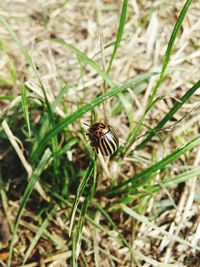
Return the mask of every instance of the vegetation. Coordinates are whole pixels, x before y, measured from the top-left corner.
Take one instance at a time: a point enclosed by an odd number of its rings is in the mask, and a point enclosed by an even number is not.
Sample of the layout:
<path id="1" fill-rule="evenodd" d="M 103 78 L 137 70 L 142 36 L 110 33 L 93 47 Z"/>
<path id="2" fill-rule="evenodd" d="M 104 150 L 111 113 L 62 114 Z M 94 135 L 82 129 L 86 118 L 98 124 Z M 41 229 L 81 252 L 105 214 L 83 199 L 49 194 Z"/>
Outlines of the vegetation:
<path id="1" fill-rule="evenodd" d="M 33 4 L 28 1 L 17 3 L 11 0 L 2 2 L 0 42 L 1 55 L 0 62 L 0 101 L 1 105 L 0 148 L 0 266 L 97 266 L 200 266 L 199 253 L 199 207 L 198 178 L 200 174 L 199 93 L 200 84 L 199 75 L 199 43 L 198 34 L 199 24 L 198 1 L 127 1 L 67 1 L 37 1 Z M 100 121 L 110 123 L 118 134 L 120 142 L 119 150 L 110 157 L 104 157 L 93 150 L 86 135 L 89 125 Z"/>

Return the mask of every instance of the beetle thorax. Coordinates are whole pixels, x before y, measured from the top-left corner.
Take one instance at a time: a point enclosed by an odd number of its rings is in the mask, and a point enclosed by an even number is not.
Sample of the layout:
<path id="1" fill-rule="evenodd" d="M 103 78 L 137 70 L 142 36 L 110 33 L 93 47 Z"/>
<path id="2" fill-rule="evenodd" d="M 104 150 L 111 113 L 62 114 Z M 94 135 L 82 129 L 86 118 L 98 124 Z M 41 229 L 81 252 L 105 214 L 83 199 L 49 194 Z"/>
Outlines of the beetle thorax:
<path id="1" fill-rule="evenodd" d="M 99 138 L 103 136 L 104 135 L 109 132 L 109 126 L 105 125 L 107 124 L 101 123 L 96 123 L 94 124 L 93 124 L 90 128 L 89 132 L 93 135 L 95 136 L 93 137 Z"/>

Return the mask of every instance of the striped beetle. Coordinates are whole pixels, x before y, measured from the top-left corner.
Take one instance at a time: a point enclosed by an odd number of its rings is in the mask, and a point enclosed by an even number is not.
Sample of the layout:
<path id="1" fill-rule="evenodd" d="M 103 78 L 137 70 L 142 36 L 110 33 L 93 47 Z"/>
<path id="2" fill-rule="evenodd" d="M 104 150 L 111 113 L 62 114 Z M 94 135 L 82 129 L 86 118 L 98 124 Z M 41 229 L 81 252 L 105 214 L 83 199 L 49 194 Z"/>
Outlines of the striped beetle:
<path id="1" fill-rule="evenodd" d="M 99 123 L 95 123 L 91 125 L 87 134 L 89 136 L 90 144 L 90 145 L 96 149 L 97 155 L 99 152 L 100 151 L 103 156 L 109 156 L 113 154 L 117 149 L 119 145 L 119 140 L 117 135 L 115 131 L 110 125 L 101 122 Z"/>

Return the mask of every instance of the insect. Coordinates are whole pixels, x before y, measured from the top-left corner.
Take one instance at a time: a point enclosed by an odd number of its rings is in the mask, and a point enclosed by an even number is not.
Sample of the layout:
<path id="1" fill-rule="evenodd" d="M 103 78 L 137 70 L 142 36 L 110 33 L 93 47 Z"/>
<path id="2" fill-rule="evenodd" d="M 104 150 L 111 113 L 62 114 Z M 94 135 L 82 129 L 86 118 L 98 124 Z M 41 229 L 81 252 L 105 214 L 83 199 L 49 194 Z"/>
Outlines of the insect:
<path id="1" fill-rule="evenodd" d="M 117 149 L 119 145 L 119 140 L 117 135 L 115 131 L 110 125 L 101 122 L 99 123 L 95 123 L 91 125 L 87 134 L 89 136 L 90 144 L 90 145 L 96 149 L 97 155 L 99 152 L 100 151 L 102 155 L 107 156 L 109 156 L 114 153 Z"/>

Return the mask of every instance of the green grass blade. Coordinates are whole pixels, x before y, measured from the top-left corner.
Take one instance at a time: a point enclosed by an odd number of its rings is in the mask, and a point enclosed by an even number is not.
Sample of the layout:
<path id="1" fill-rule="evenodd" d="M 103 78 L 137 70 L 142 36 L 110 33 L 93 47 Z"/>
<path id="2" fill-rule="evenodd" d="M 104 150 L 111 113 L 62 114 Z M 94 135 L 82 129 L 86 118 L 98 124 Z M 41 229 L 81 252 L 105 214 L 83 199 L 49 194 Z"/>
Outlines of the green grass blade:
<path id="1" fill-rule="evenodd" d="M 41 236 L 44 232 L 49 224 L 52 217 L 55 213 L 57 209 L 55 208 L 54 208 L 50 211 L 48 211 L 48 213 L 47 217 L 43 222 L 39 228 L 34 238 L 32 239 L 28 249 L 26 252 L 25 256 L 24 257 L 23 264 L 25 264 L 25 263 L 29 257 L 32 251 L 36 245 Z"/>
<path id="2" fill-rule="evenodd" d="M 63 40 L 55 39 L 52 40 L 54 41 L 69 49 L 72 52 L 81 60 L 86 64 L 90 65 L 107 83 L 110 87 L 114 87 L 114 84 L 107 74 L 94 62 L 96 61 L 94 61 L 88 57 L 87 56 L 87 55 L 76 48 L 72 45 L 67 43 Z"/>
<path id="3" fill-rule="evenodd" d="M 56 199 L 60 201 L 64 204 L 70 207 L 74 206 L 73 205 L 69 200 L 67 200 L 62 196 L 57 193 L 52 191 L 52 189 L 48 186 L 44 184 L 43 185 L 43 186 L 45 189 L 49 194 L 50 195 Z M 112 234 L 101 226 L 102 225 L 97 224 L 88 214 L 86 214 L 86 218 L 88 221 L 90 223 L 97 228 L 102 231 L 109 236 L 112 236 Z M 77 211 L 80 215 L 80 211 L 81 212 L 79 208 L 78 207 Z"/>
<path id="4" fill-rule="evenodd" d="M 22 86 L 21 89 L 21 93 L 22 107 L 26 122 L 28 130 L 29 136 L 30 138 L 31 136 L 30 122 L 29 118 L 28 103 L 27 99 L 26 90 L 25 86 Z"/>
<path id="5" fill-rule="evenodd" d="M 121 92 L 122 92 L 133 85 L 141 82 L 148 79 L 149 78 L 156 74 L 157 73 L 149 73 L 151 74 L 146 74 L 135 78 L 120 86 L 117 86 L 112 89 L 106 93 L 96 98 L 92 101 L 89 103 L 84 105 L 77 110 L 55 126 L 43 139 L 38 147 L 31 156 L 32 160 L 34 160 L 41 155 L 42 152 L 49 141 L 53 136 L 59 133 L 66 127 L 73 122 L 84 115 L 87 112 L 93 109 L 93 108 L 109 98 L 115 96 Z"/>
<path id="6" fill-rule="evenodd" d="M 12 87 L 14 84 L 12 80 L 6 77 L 0 75 L 0 86 L 3 87 Z"/>
<path id="7" fill-rule="evenodd" d="M 134 119 L 134 115 L 132 107 L 132 101 L 129 101 L 128 98 L 121 93 L 119 94 L 118 95 L 118 96 L 120 100 L 127 115 L 130 127 L 133 125 Z"/>
<path id="8" fill-rule="evenodd" d="M 42 83 L 40 78 L 36 67 L 27 51 L 24 47 L 21 41 L 14 31 L 12 29 L 10 26 L 2 16 L 0 16 L 0 20 L 2 24 L 3 24 L 5 28 L 11 36 L 16 43 L 19 49 L 24 56 L 26 60 L 30 65 L 33 71 L 40 83 Z"/>
<path id="9" fill-rule="evenodd" d="M 17 35 L 12 29 L 10 26 L 2 16 L 0 16 L 0 20 L 13 39 L 16 43 L 19 49 L 23 55 L 24 57 L 31 67 L 38 80 L 44 95 L 45 101 L 46 104 L 49 117 L 49 120 L 51 124 L 52 128 L 54 128 L 54 115 L 47 97 L 44 85 L 43 84 L 38 72 L 36 66 L 32 60 L 31 57 L 23 45 L 21 41 Z M 55 135 L 53 136 L 52 137 L 52 148 L 54 156 L 54 167 L 55 175 L 58 176 L 59 168 L 59 159 L 57 151 L 58 143 L 57 136 Z"/>
<path id="10" fill-rule="evenodd" d="M 177 102 L 172 108 L 164 117 L 157 125 L 154 129 L 152 129 L 150 133 L 148 135 L 136 148 L 137 149 L 141 149 L 145 146 L 148 141 L 150 141 L 153 136 L 170 120 L 171 120 L 174 115 L 183 105 L 196 91 L 200 86 L 200 80 L 192 87 L 181 97 L 180 101 Z"/>
<path id="11" fill-rule="evenodd" d="M 88 206 L 90 202 L 90 195 L 88 195 L 88 196 L 84 201 L 83 206 L 82 204 L 81 211 L 80 218 L 79 218 L 77 226 L 75 236 L 76 234 L 76 244 L 75 251 L 74 256 L 75 254 L 76 260 L 77 260 L 80 253 L 81 246 L 82 240 L 82 232 L 84 223 L 87 210 Z"/>
<path id="12" fill-rule="evenodd" d="M 147 113 L 144 113 L 136 125 L 130 132 L 128 136 L 127 140 L 123 148 L 122 149 L 122 153 L 125 153 L 131 146 L 134 142 L 136 138 L 139 131 L 139 130 L 143 124 L 146 114 Z M 153 105 L 149 106 L 149 111 L 150 109 L 157 100 L 157 99 L 151 104 Z"/>
<path id="13" fill-rule="evenodd" d="M 76 267 L 77 265 L 77 260 L 80 252 L 82 237 L 82 231 L 87 210 L 88 206 L 90 202 L 93 197 L 96 187 L 96 179 L 97 175 L 96 168 L 96 160 L 92 160 L 92 164 L 91 169 L 92 169 L 92 173 L 90 176 L 90 178 L 93 173 L 92 179 L 92 183 L 88 194 L 85 198 L 84 202 L 81 208 L 80 217 L 78 221 L 77 226 L 73 232 L 73 244 L 74 242 L 73 249 L 73 253 L 72 251 L 73 259 L 73 267 Z"/>
<path id="14" fill-rule="evenodd" d="M 200 175 L 200 167 L 196 167 L 195 169 L 194 166 L 191 170 L 184 172 L 172 178 L 168 179 L 166 179 L 162 180 L 162 184 L 166 187 L 171 187 L 177 184 L 184 182 L 193 177 L 198 176 Z M 150 188 L 147 189 L 149 193 L 154 193 L 160 190 L 160 185 L 155 185 Z"/>
<path id="15" fill-rule="evenodd" d="M 55 109 L 61 101 L 66 93 L 70 88 L 70 85 L 67 84 L 63 86 L 60 91 L 52 105 L 52 110 L 54 111 Z"/>
<path id="16" fill-rule="evenodd" d="M 55 137 L 57 138 L 52 138 L 52 148 L 54 155 L 54 163 L 53 161 L 54 166 L 54 170 L 56 181 L 57 186 L 59 189 L 60 190 L 62 186 L 59 178 L 60 174 L 60 152 L 58 149 L 58 140 L 56 135 Z M 54 118 L 53 112 L 54 112 L 59 103 L 63 98 L 64 94 L 67 92 L 70 87 L 69 85 L 65 85 L 60 91 L 54 102 L 52 103 L 51 112 L 50 110 L 52 124 L 52 128 L 55 127 Z M 35 151 L 42 139 L 45 135 L 49 129 L 49 113 L 48 116 L 45 118 L 37 138 L 36 139 L 33 146 L 32 153 Z"/>
<path id="17" fill-rule="evenodd" d="M 187 0 L 184 5 L 177 20 L 170 38 L 165 55 L 162 68 L 158 82 L 156 84 L 155 88 L 149 101 L 149 105 L 151 105 L 158 90 L 164 77 L 166 70 L 170 60 L 170 58 L 175 41 L 180 30 L 182 25 L 182 23 L 187 13 L 189 7 L 192 2 L 192 0 Z"/>
<path id="18" fill-rule="evenodd" d="M 48 239 L 52 241 L 57 248 L 62 249 L 66 249 L 64 250 L 68 249 L 68 247 L 63 239 L 57 235 L 49 233 L 45 228 L 44 230 L 44 234 Z"/>
<path id="19" fill-rule="evenodd" d="M 78 267 L 77 260 L 77 255 L 76 257 L 77 253 L 77 237 L 78 239 L 77 234 L 77 225 L 76 225 L 73 231 L 72 238 L 72 267 Z"/>
<path id="20" fill-rule="evenodd" d="M 14 96 L 8 94 L 6 95 L 0 95 L 0 100 L 7 100 L 12 101 L 14 98 Z"/>
<path id="21" fill-rule="evenodd" d="M 148 185 L 144 187 L 144 192 L 142 192 L 140 193 L 136 187 L 135 190 L 132 190 L 131 195 L 126 196 L 120 199 L 118 202 L 119 203 L 129 204 L 133 202 L 137 197 L 138 200 L 138 198 L 142 199 L 146 197 L 151 197 L 152 194 L 157 192 L 163 189 L 159 184 L 157 185 L 150 186 Z M 192 169 L 188 171 L 182 173 L 172 178 L 162 180 L 162 183 L 164 187 L 173 187 L 178 184 L 182 183 L 193 177 L 198 176 L 200 175 L 200 167 L 194 168 L 193 166 Z"/>
<path id="22" fill-rule="evenodd" d="M 38 136 L 35 141 L 32 150 L 32 154 L 35 151 L 41 141 L 42 140 L 49 129 L 49 119 L 47 115 L 43 122 L 40 130 Z M 65 85 L 60 91 L 55 100 L 52 104 L 52 112 L 56 111 L 55 110 L 55 109 L 63 98 L 64 94 L 67 92 L 70 87 L 69 85 Z"/>
<path id="23" fill-rule="evenodd" d="M 128 3 L 128 0 L 124 0 L 123 3 L 122 10 L 120 18 L 120 21 L 118 29 L 117 36 L 114 47 L 109 64 L 107 71 L 107 75 L 109 73 L 112 66 L 113 61 L 116 55 L 117 50 L 120 44 L 122 37 L 125 24 L 126 20 L 126 16 Z"/>
<path id="24" fill-rule="evenodd" d="M 95 206 L 107 220 L 111 225 L 113 228 L 118 234 L 122 242 L 128 249 L 135 261 L 136 263 L 137 261 L 136 254 L 129 243 L 121 232 L 117 225 L 115 223 L 110 216 L 107 211 L 100 206 L 96 201 L 94 204 Z"/>
<path id="25" fill-rule="evenodd" d="M 10 73 L 13 83 L 16 84 L 17 78 L 17 70 L 15 66 L 12 62 L 11 60 L 9 63 L 8 61 L 8 69 Z"/>
<path id="26" fill-rule="evenodd" d="M 70 224 L 69 231 L 69 235 L 70 237 L 73 228 L 75 216 L 78 206 L 80 199 L 89 180 L 94 171 L 94 160 L 91 160 L 84 177 L 82 179 L 78 187 L 77 191 L 73 205 L 70 217 Z"/>
<path id="27" fill-rule="evenodd" d="M 14 228 L 12 240 L 11 240 L 8 263 L 8 267 L 12 266 L 11 265 L 12 256 L 13 252 L 14 244 L 16 236 L 17 231 L 21 217 L 23 213 L 23 211 L 32 192 L 34 188 L 34 186 L 36 182 L 39 178 L 41 174 L 44 169 L 45 165 L 48 161 L 51 155 L 51 153 L 49 149 L 47 149 L 44 154 L 41 160 L 38 165 L 29 181 L 22 198 L 18 212 L 16 218 L 16 220 Z"/>
<path id="28" fill-rule="evenodd" d="M 143 223 L 148 226 L 152 229 L 159 231 L 159 233 L 160 233 L 169 238 L 169 240 L 173 240 L 181 244 L 183 244 L 189 246 L 191 248 L 195 249 L 199 251 L 200 249 L 200 247 L 199 246 L 191 245 L 193 244 L 189 242 L 178 237 L 178 236 L 170 234 L 170 233 L 165 230 L 164 230 L 160 227 L 159 227 L 152 222 L 149 221 L 145 216 L 141 215 L 140 215 L 130 208 L 123 204 L 121 204 L 122 211 L 123 211 L 128 215 L 132 217 L 138 221 L 142 223 Z"/>
<path id="29" fill-rule="evenodd" d="M 164 168 L 175 160 L 187 151 L 191 149 L 196 146 L 200 145 L 200 134 L 198 135 L 183 146 L 177 149 L 167 156 L 161 160 L 157 162 L 148 168 L 129 179 L 108 190 L 106 190 L 105 194 L 113 196 L 118 194 L 121 193 L 130 193 L 130 194 L 134 193 L 136 188 L 143 185 L 156 174 L 156 172 Z"/>
<path id="30" fill-rule="evenodd" d="M 129 135 L 126 143 L 122 151 L 124 154 L 128 149 L 134 142 L 142 125 L 146 115 L 151 109 L 153 105 L 155 96 L 156 95 L 159 88 L 163 79 L 168 65 L 170 60 L 170 58 L 175 41 L 179 31 L 180 31 L 182 24 L 183 21 L 185 17 L 189 7 L 192 2 L 192 0 L 187 0 L 183 8 L 182 9 L 180 14 L 177 20 L 170 38 L 165 55 L 162 68 L 159 79 L 158 80 L 151 96 L 148 102 L 147 107 L 144 113 L 135 128 L 131 131 Z"/>
<path id="31" fill-rule="evenodd" d="M 55 234 L 50 233 L 47 229 L 43 229 L 43 233 L 42 233 L 41 237 L 47 239 L 53 243 L 57 248 L 62 250 L 65 249 L 65 250 L 68 249 L 68 245 L 67 247 L 65 240 L 64 241 L 61 237 L 54 233 Z M 29 224 L 29 223 L 22 220 L 20 223 L 25 227 L 29 229 L 31 231 L 37 235 L 38 230 L 37 226 L 35 226 L 31 224 Z"/>
<path id="32" fill-rule="evenodd" d="M 29 64 L 33 71 L 39 82 L 44 95 L 47 106 L 47 107 L 51 108 L 50 104 L 49 104 L 43 84 L 38 72 L 36 66 L 32 60 L 31 56 L 29 54 L 23 45 L 20 39 L 17 35 L 12 29 L 5 19 L 4 20 L 3 16 L 0 16 L 0 21 L 16 43 L 19 49 L 23 55 L 25 59 Z"/>
<path id="33" fill-rule="evenodd" d="M 77 142 L 81 140 L 77 137 L 73 137 L 75 138 L 71 138 L 66 144 L 66 145 L 63 146 L 59 151 L 59 155 L 62 155 L 73 148 L 71 147 L 73 146 L 77 143 L 79 143 Z"/>

